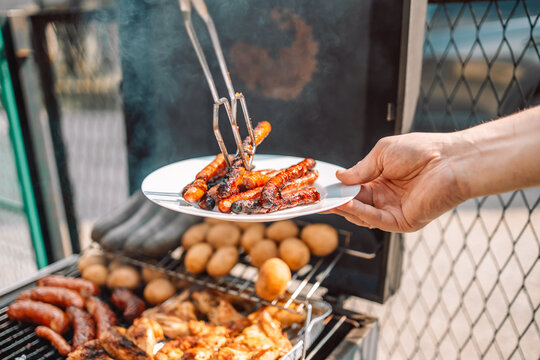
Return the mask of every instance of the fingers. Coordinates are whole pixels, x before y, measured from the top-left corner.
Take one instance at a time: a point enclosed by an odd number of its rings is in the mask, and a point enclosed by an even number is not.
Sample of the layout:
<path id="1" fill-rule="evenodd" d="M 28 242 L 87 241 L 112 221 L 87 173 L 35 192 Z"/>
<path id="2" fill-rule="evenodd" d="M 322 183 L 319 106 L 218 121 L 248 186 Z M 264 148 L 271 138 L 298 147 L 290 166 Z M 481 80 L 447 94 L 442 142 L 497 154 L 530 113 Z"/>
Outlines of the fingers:
<path id="1" fill-rule="evenodd" d="M 361 202 L 357 200 L 351 200 L 351 201 L 333 210 L 345 217 L 350 217 L 355 220 L 355 223 L 363 222 L 369 227 L 375 227 L 387 231 L 396 231 L 397 230 L 396 220 L 392 214 L 386 211 L 378 209 L 370 205 Z"/>
<path id="2" fill-rule="evenodd" d="M 336 176 L 340 181 L 346 185 L 350 185 L 363 184 L 373 180 L 379 176 L 382 172 L 382 167 L 378 165 L 377 156 L 378 152 L 374 148 L 367 156 L 351 168 L 344 170 L 340 170 L 336 172 Z"/>
<path id="3" fill-rule="evenodd" d="M 360 192 L 354 198 L 365 204 L 372 205 L 373 207 L 374 203 L 373 196 L 373 191 L 370 185 L 369 184 L 363 185 L 362 186 Z"/>
<path id="4" fill-rule="evenodd" d="M 363 221 L 357 217 L 353 215 L 351 215 L 337 208 L 330 211 L 333 213 L 344 217 L 348 220 L 348 221 L 357 225 L 370 228 L 374 228 L 372 226 Z"/>

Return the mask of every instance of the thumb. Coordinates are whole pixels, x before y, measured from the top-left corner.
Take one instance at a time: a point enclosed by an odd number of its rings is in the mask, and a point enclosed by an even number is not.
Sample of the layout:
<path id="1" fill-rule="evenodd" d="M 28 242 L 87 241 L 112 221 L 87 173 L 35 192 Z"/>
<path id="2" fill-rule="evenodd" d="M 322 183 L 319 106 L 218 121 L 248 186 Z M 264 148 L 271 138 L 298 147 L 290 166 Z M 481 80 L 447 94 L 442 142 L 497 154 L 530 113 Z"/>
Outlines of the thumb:
<path id="1" fill-rule="evenodd" d="M 373 150 L 367 155 L 367 156 L 352 167 L 346 170 L 339 170 L 336 172 L 336 176 L 340 181 L 346 185 L 350 185 L 363 184 L 371 181 L 377 178 L 382 172 L 382 168 L 378 164 L 377 158 Z"/>

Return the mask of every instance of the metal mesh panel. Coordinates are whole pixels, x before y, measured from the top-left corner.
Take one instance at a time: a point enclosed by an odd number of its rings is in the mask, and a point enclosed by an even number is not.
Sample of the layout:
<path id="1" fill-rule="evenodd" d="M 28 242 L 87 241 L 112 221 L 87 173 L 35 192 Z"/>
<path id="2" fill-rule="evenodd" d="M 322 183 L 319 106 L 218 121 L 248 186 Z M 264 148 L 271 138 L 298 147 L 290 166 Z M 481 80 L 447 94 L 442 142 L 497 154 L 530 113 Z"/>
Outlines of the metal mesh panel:
<path id="1" fill-rule="evenodd" d="M 539 309 L 540 305 L 540 187 L 470 200 L 442 216 L 422 230 L 405 236 L 404 270 L 400 289 L 385 305 L 357 304 L 366 311 L 379 316 L 381 325 L 379 353 L 381 359 L 479 359 L 538 359 L 540 355 Z M 466 128 L 538 103 L 540 96 L 540 1 L 492 1 L 488 2 L 447 3 L 429 4 L 427 17 L 421 92 L 414 129 L 425 131 L 450 131 Z"/>
<path id="2" fill-rule="evenodd" d="M 121 73 L 118 45 L 117 26 L 111 15 L 98 12 L 84 15 L 68 20 L 60 18 L 49 23 L 46 28 L 46 37 L 55 77 L 54 90 L 60 106 L 62 134 L 66 148 L 69 173 L 73 187 L 76 213 L 80 229 L 84 231 L 92 220 L 109 212 L 124 201 L 128 196 L 127 175 L 127 164 L 123 115 L 120 93 Z"/>
<path id="3" fill-rule="evenodd" d="M 0 278 L 0 289 L 33 274 L 37 269 L 27 221 L 21 196 L 21 191 L 17 174 L 13 150 L 9 135 L 9 126 L 5 110 L 0 105 L 0 250 L 0 268 L 4 269 Z"/>

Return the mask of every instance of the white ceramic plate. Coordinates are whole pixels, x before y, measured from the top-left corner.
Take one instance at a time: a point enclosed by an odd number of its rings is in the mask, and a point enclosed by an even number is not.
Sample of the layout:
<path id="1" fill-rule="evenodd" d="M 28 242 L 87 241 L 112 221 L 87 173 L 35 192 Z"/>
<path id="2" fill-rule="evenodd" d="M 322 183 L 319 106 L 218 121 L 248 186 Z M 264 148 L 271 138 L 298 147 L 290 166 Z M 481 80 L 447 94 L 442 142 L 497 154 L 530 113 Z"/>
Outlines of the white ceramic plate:
<path id="1" fill-rule="evenodd" d="M 319 171 L 319 177 L 314 185 L 321 195 L 321 201 L 315 204 L 300 206 L 265 214 L 244 214 L 222 213 L 216 208 L 212 211 L 200 209 L 197 204 L 187 202 L 179 195 L 183 187 L 194 180 L 196 174 L 215 158 L 215 156 L 206 156 L 177 162 L 160 168 L 148 175 L 142 183 L 142 191 L 149 199 L 159 205 L 175 211 L 199 216 L 232 221 L 253 222 L 261 222 L 283 220 L 322 212 L 336 207 L 349 201 L 360 192 L 360 186 L 345 186 L 335 176 L 336 171 L 344 168 L 317 160 L 315 169 Z M 300 162 L 303 158 L 289 156 L 256 154 L 254 159 L 255 169 L 282 169 Z"/>

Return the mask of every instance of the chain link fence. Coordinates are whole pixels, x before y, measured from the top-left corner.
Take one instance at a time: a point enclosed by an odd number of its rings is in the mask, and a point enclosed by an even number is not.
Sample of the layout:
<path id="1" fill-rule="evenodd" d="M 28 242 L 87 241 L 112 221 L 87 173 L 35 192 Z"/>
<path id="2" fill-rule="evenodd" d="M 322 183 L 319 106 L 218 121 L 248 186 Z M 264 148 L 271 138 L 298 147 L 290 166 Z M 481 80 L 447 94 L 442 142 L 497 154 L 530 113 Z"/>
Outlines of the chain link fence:
<path id="1" fill-rule="evenodd" d="M 359 304 L 365 311 L 378 316 L 380 321 L 379 358 L 384 359 L 540 359 L 540 240 L 540 187 L 470 200 L 442 216 L 421 231 L 406 235 L 404 240 L 405 250 L 402 284 L 399 290 L 385 305 Z M 428 5 L 421 91 L 413 130 L 418 131 L 452 131 L 466 128 L 519 110 L 540 103 L 540 1 L 484 1 L 459 3 L 439 2 Z"/>
<path id="2" fill-rule="evenodd" d="M 54 89 L 60 110 L 62 135 L 65 143 L 70 179 L 73 188 L 75 210 L 83 243 L 89 239 L 87 235 L 93 220 L 108 213 L 126 200 L 128 195 L 127 160 L 123 111 L 120 90 L 122 76 L 120 62 L 117 25 L 113 16 L 104 10 L 85 14 L 68 21 L 62 17 L 49 23 L 46 28 L 47 49 L 55 76 Z"/>

